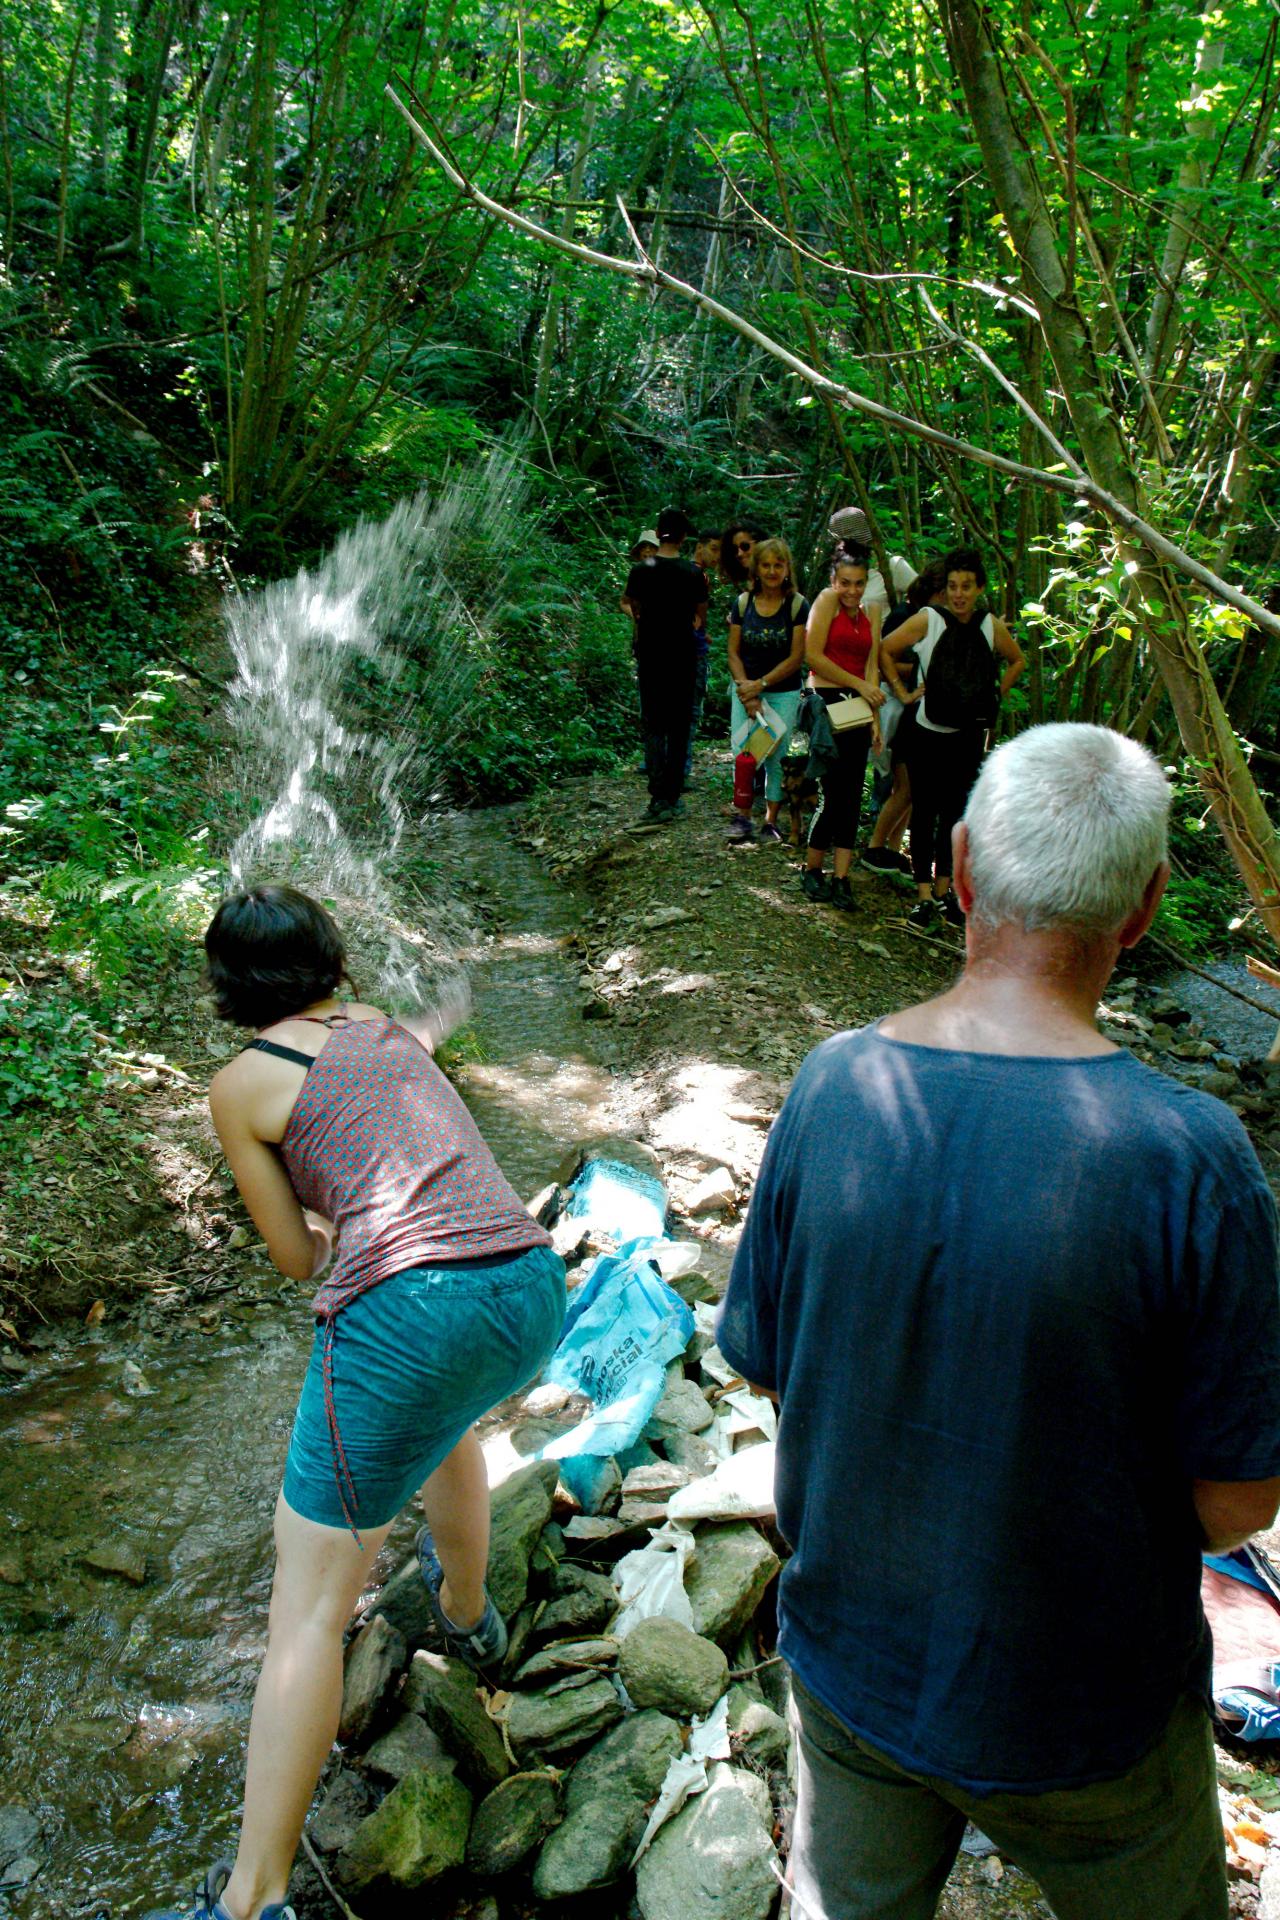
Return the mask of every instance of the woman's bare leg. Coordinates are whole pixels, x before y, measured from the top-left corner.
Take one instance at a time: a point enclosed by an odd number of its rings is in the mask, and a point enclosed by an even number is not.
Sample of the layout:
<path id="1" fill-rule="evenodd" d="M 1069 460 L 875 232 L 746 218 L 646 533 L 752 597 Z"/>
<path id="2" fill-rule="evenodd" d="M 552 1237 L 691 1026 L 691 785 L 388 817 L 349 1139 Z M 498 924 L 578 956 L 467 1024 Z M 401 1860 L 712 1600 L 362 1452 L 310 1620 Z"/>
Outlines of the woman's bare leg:
<path id="1" fill-rule="evenodd" d="M 426 1482 L 420 1498 L 444 1576 L 440 1591 L 440 1603 L 449 1621 L 464 1631 L 478 1624 L 485 1608 L 484 1583 L 489 1551 L 490 1500 L 485 1463 L 477 1433 L 471 1428 Z"/>
<path id="2" fill-rule="evenodd" d="M 272 1593 L 267 1650 L 254 1701 L 248 1748 L 244 1812 L 234 1871 L 221 1900 L 235 1920 L 256 1920 L 264 1904 L 285 1899 L 291 1867 L 316 1784 L 337 1733 L 342 1698 L 344 1631 L 390 1526 L 363 1531 L 359 1548 L 349 1530 L 311 1522 L 293 1511 L 280 1496 L 274 1517 L 277 1561 Z"/>

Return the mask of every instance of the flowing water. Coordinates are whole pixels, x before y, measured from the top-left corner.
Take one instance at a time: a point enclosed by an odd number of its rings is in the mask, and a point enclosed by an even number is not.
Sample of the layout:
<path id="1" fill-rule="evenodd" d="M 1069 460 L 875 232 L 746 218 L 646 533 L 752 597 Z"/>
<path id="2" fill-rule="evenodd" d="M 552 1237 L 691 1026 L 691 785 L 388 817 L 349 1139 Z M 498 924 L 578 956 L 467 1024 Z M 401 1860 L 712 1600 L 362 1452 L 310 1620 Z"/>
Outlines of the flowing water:
<path id="1" fill-rule="evenodd" d="M 44 1826 L 43 1869 L 25 1885 L 0 1888 L 0 1920 L 120 1920 L 185 1894 L 209 1860 L 233 1848 L 248 1714 L 263 1646 L 271 1564 L 270 1518 L 310 1339 L 305 1290 L 283 1284 L 234 1302 L 205 1329 L 81 1333 L 43 1351 L 26 1375 L 0 1392 L 0 1801 L 34 1811 Z M 398 854 L 431 803 L 447 726 L 461 726 L 474 689 L 448 640 L 460 619 L 482 627 L 504 584 L 499 556 L 522 551 L 515 464 L 496 456 L 480 474 L 464 476 L 434 504 L 418 501 L 345 537 L 319 569 L 232 607 L 228 620 L 238 669 L 231 700 L 241 792 L 259 806 L 228 856 L 232 882 L 285 877 L 333 901 L 352 940 L 365 993 L 396 1011 L 442 1006 L 446 1023 L 474 994 L 474 1058 L 462 1072 L 463 1091 L 510 1179 L 527 1197 L 544 1184 L 573 1140 L 621 1123 L 606 1040 L 581 1020 L 568 902 L 510 836 L 507 814 L 436 818 L 430 832 L 445 865 L 481 872 L 501 930 L 485 938 L 451 899 L 420 900 L 409 917 L 396 889 Z M 425 749 L 421 713 L 388 723 L 407 656 L 434 662 Z M 385 1551 L 390 1564 L 408 1547 L 414 1521 L 406 1516 Z"/>
<path id="2" fill-rule="evenodd" d="M 42 1816 L 51 1850 L 38 1880 L 0 1899 L 17 1920 L 122 1919 L 187 1890 L 208 1860 L 233 1847 L 247 1718 L 263 1644 L 271 1562 L 270 1519 L 310 1339 L 305 1290 L 285 1285 L 265 1304 L 231 1311 L 211 1333 L 82 1336 L 44 1355 L 23 1380 L 0 1394 L 0 1803 L 17 1802 Z M 460 956 L 472 973 L 478 1058 L 461 1076 L 467 1100 L 516 1189 L 531 1197 L 575 1139 L 621 1123 L 605 1036 L 581 1019 L 576 965 L 560 943 L 573 926 L 570 905 L 510 837 L 505 813 L 452 817 L 437 828 L 444 846 L 484 867 L 503 922 L 491 940 Z M 146 1584 L 92 1571 L 82 1557 L 104 1546 L 145 1554 Z M 406 1516 L 385 1551 L 390 1564 L 407 1550 L 414 1522 Z M 136 1366 L 150 1392 L 136 1393 Z"/>

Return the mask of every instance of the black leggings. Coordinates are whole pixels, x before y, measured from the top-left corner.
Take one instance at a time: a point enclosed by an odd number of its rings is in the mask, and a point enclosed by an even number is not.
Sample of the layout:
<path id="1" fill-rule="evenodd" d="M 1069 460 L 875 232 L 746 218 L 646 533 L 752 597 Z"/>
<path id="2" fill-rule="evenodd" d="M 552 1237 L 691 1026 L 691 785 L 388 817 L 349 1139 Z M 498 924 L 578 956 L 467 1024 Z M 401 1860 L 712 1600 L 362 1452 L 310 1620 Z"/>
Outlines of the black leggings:
<path id="1" fill-rule="evenodd" d="M 952 875 L 952 830 L 960 818 L 981 763 L 984 740 L 983 730 L 970 728 L 951 734 L 934 733 L 917 724 L 913 729 L 908 751 L 912 807 L 910 837 L 913 876 L 919 886 Z"/>
<path id="2" fill-rule="evenodd" d="M 808 837 L 808 847 L 823 852 L 833 848 L 852 849 L 856 842 L 872 727 L 867 725 L 833 733 L 838 759 L 820 779 L 821 803 L 812 820 Z M 834 690 L 826 700 L 828 705 L 845 696 L 842 690 Z"/>

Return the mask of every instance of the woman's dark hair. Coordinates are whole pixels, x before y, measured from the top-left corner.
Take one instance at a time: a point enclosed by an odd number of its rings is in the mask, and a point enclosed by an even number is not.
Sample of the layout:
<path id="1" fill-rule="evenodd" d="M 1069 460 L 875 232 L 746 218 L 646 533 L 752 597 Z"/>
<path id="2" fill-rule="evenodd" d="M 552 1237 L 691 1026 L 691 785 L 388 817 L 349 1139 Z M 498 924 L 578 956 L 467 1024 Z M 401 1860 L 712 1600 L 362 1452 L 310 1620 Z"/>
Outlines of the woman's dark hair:
<path id="1" fill-rule="evenodd" d="M 298 1013 L 304 1008 L 331 995 L 346 974 L 345 955 L 340 933 L 328 912 L 312 898 L 289 886 L 263 885 L 231 895 L 222 903 L 205 933 L 206 977 L 219 1017 L 242 1027 L 262 1028 Z"/>
<path id="2" fill-rule="evenodd" d="M 985 587 L 987 579 L 985 565 L 981 555 L 976 549 L 967 547 L 958 547 L 948 552 L 944 557 L 944 569 L 947 576 L 954 572 L 971 572 L 975 577 L 978 587 Z"/>
<path id="3" fill-rule="evenodd" d="M 728 523 L 721 536 L 721 548 L 718 566 L 721 578 L 725 583 L 743 588 L 748 584 L 749 568 L 737 554 L 733 541 L 733 535 L 740 531 L 751 534 L 753 543 L 765 537 L 766 530 L 752 519 L 740 518 Z"/>
<path id="4" fill-rule="evenodd" d="M 864 543 L 842 539 L 833 547 L 830 559 L 830 570 L 833 575 L 839 567 L 849 565 L 860 566 L 870 571 L 870 550 Z"/>
<path id="5" fill-rule="evenodd" d="M 908 586 L 904 596 L 907 606 L 915 613 L 926 606 L 939 594 L 946 590 L 947 566 L 940 557 L 935 556 L 928 560 L 922 570 Z"/>

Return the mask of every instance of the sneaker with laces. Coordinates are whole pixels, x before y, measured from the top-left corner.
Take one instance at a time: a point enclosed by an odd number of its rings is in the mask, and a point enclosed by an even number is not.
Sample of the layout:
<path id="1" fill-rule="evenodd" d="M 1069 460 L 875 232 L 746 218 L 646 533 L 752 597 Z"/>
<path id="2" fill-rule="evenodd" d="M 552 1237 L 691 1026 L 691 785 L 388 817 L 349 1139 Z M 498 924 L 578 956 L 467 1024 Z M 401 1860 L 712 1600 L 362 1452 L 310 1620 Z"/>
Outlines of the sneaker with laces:
<path id="1" fill-rule="evenodd" d="M 780 830 L 775 824 L 766 821 L 760 828 L 758 834 L 759 840 L 764 843 L 780 843 L 783 837 Z"/>
<path id="2" fill-rule="evenodd" d="M 827 879 L 820 869 L 805 868 L 800 877 L 800 889 L 807 899 L 813 902 L 825 902 L 829 896 L 829 892 Z"/>
<path id="3" fill-rule="evenodd" d="M 221 1861 L 209 1868 L 196 1894 L 196 1906 L 192 1909 L 152 1909 L 142 1920 L 233 1920 L 221 1899 L 232 1873 L 232 1862 Z M 295 1909 L 289 1903 L 271 1902 L 260 1909 L 258 1920 L 296 1920 Z"/>
<path id="4" fill-rule="evenodd" d="M 428 1526 L 424 1525 L 416 1536 L 415 1547 L 432 1614 L 449 1654 L 459 1659 L 477 1673 L 496 1666 L 505 1658 L 508 1642 L 507 1630 L 486 1589 L 484 1611 L 478 1623 L 469 1630 L 460 1629 L 445 1613 L 439 1597 L 444 1576 Z"/>
<path id="5" fill-rule="evenodd" d="M 908 925 L 926 931 L 935 927 L 938 914 L 938 905 L 933 899 L 920 899 L 909 911 L 906 916 Z"/>
<path id="6" fill-rule="evenodd" d="M 952 927 L 963 929 L 966 923 L 966 917 L 955 895 L 951 890 L 938 902 L 942 919 Z"/>
<path id="7" fill-rule="evenodd" d="M 734 816 L 726 835 L 727 843 L 733 845 L 743 845 L 753 842 L 755 838 L 755 830 L 751 819 L 747 816 L 739 814 Z"/>
<path id="8" fill-rule="evenodd" d="M 850 878 L 846 875 L 841 877 L 832 877 L 826 896 L 826 903 L 844 912 L 855 912 L 857 903 L 853 894 Z"/>

